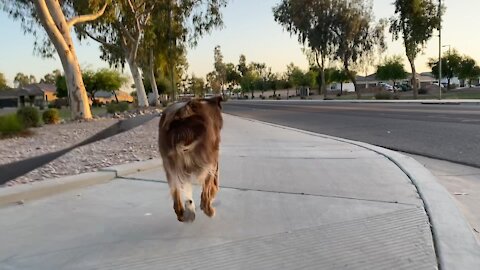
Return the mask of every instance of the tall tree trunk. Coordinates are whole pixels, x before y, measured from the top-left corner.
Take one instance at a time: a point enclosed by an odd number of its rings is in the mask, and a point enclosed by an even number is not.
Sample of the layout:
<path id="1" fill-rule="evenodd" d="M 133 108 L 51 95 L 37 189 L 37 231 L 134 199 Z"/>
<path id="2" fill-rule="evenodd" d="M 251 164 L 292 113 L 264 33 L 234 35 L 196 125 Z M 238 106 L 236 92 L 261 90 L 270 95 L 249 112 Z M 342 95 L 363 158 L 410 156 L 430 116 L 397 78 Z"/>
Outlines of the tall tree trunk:
<path id="1" fill-rule="evenodd" d="M 145 90 L 141 75 L 137 63 L 129 57 L 127 57 L 127 62 L 131 71 L 132 77 L 133 77 L 137 95 L 138 102 L 138 106 L 141 107 L 148 107 L 148 101 Z"/>
<path id="2" fill-rule="evenodd" d="M 343 82 L 340 82 L 340 96 L 344 95 L 343 94 Z"/>
<path id="3" fill-rule="evenodd" d="M 159 94 L 158 89 L 155 78 L 154 58 L 153 49 L 150 49 L 149 69 L 149 74 L 150 82 L 152 89 L 153 95 L 155 100 L 154 105 L 157 106 L 160 104 L 159 101 Z"/>
<path id="4" fill-rule="evenodd" d="M 117 104 L 119 103 L 118 97 L 116 92 L 114 89 L 113 93 Z"/>
<path id="5" fill-rule="evenodd" d="M 416 99 L 418 98 L 418 87 L 416 73 L 416 69 L 414 61 L 415 60 L 410 57 L 408 57 L 408 61 L 409 60 L 412 72 L 412 76 L 411 80 L 413 92 L 413 98 Z"/>
<path id="6" fill-rule="evenodd" d="M 325 57 L 318 51 L 316 51 L 315 55 L 315 59 L 319 68 L 320 68 L 321 76 L 321 90 L 320 90 L 323 94 L 324 95 L 324 99 L 327 99 L 327 90 L 326 86 L 325 69 Z"/>
<path id="7" fill-rule="evenodd" d="M 344 67 L 345 71 L 353 84 L 354 84 L 354 89 L 357 96 L 357 99 L 360 100 L 362 96 L 361 95 L 361 89 L 358 88 L 357 80 L 356 79 L 356 75 L 352 72 L 349 70 L 347 62 L 346 64 L 345 62 Z"/>
<path id="8" fill-rule="evenodd" d="M 73 119 L 91 119 L 92 117 L 88 96 L 84 85 L 80 68 L 74 46 L 71 36 L 70 31 L 75 21 L 67 22 L 60 5 L 58 1 L 52 0 L 35 0 L 34 2 L 42 25 L 45 29 L 51 41 L 55 47 L 61 61 L 64 70 L 69 98 L 71 113 Z"/>
<path id="9" fill-rule="evenodd" d="M 323 93 L 324 99 L 325 101 L 327 98 L 327 89 L 326 84 L 325 71 L 324 67 L 321 67 L 321 92 Z"/>
<path id="10" fill-rule="evenodd" d="M 355 76 L 353 76 L 355 75 L 351 76 L 351 80 L 354 85 L 355 93 L 356 91 L 357 98 L 359 101 L 362 97 L 361 93 L 361 89 L 358 88 L 358 86 Z"/>

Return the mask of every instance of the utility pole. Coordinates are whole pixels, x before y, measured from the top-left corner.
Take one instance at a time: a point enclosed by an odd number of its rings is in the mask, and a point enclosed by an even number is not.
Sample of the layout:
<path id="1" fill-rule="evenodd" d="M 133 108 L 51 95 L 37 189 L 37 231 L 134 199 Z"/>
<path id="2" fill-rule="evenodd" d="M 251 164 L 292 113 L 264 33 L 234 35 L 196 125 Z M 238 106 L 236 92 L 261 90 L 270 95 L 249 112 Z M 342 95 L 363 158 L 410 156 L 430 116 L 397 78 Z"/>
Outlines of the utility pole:
<path id="1" fill-rule="evenodd" d="M 442 37 L 441 33 L 442 23 L 442 0 L 439 0 L 439 8 L 438 12 L 439 20 L 439 78 L 438 82 L 439 88 L 439 98 L 441 101 L 442 97 L 442 86 L 441 82 L 442 76 L 442 63 L 441 59 L 442 53 Z"/>

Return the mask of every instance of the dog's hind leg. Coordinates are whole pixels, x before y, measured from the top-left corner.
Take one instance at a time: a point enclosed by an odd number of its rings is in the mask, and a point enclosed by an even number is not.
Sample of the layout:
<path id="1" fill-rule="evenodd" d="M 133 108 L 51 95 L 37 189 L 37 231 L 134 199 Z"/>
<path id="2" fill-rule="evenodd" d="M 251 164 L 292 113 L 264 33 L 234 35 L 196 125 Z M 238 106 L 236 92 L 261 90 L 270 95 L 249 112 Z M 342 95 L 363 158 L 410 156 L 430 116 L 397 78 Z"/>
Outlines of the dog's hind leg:
<path id="1" fill-rule="evenodd" d="M 193 198 L 192 189 L 192 185 L 190 181 L 185 181 L 182 185 L 182 190 L 184 197 L 184 206 L 185 210 L 183 214 L 183 221 L 186 222 L 193 222 L 195 219 L 195 204 Z"/>
<path id="2" fill-rule="evenodd" d="M 189 222 L 193 221 L 195 215 L 193 211 L 193 220 L 192 218 L 191 207 L 193 204 L 193 210 L 194 210 L 193 200 L 191 200 L 191 187 L 190 189 L 190 193 L 186 192 L 192 202 L 191 204 L 187 202 L 189 200 L 187 199 L 184 205 L 181 193 L 185 194 L 184 186 L 181 181 L 179 177 L 175 173 L 171 173 L 168 166 L 164 166 L 166 169 L 166 174 L 171 194 L 173 201 L 173 207 L 175 212 L 177 216 L 178 221 L 183 222 Z"/>
<path id="3" fill-rule="evenodd" d="M 172 188 L 171 189 L 171 193 L 173 201 L 173 207 L 175 212 L 177 216 L 178 221 L 183 222 L 184 222 L 184 208 L 182 204 L 181 196 L 180 191 L 178 188 L 174 187 Z"/>
<path id="4" fill-rule="evenodd" d="M 207 216 L 212 217 L 215 215 L 215 209 L 212 205 L 213 200 L 215 197 L 219 189 L 219 182 L 218 175 L 219 177 L 218 168 L 218 161 L 212 169 L 207 172 L 203 185 L 201 197 L 201 203 L 200 207 Z"/>

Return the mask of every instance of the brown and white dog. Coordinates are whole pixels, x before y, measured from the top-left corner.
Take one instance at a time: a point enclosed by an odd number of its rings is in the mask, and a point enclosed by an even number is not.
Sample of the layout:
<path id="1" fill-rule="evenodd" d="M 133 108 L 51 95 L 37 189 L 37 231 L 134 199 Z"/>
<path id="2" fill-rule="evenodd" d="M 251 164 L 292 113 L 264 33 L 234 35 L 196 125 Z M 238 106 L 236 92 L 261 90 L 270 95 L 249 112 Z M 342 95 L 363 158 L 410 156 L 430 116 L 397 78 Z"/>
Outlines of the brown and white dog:
<path id="1" fill-rule="evenodd" d="M 201 202 L 200 207 L 207 216 L 213 217 L 215 213 L 212 202 L 219 188 L 219 169 L 218 164 L 220 137 L 220 131 L 223 125 L 221 109 L 222 96 L 208 99 L 196 99 L 185 102 L 176 103 L 165 109 L 160 120 L 159 129 L 159 147 L 168 182 L 173 200 L 173 206 L 179 222 L 193 222 L 195 218 L 195 205 L 192 194 L 192 178 L 196 178 L 202 186 Z"/>

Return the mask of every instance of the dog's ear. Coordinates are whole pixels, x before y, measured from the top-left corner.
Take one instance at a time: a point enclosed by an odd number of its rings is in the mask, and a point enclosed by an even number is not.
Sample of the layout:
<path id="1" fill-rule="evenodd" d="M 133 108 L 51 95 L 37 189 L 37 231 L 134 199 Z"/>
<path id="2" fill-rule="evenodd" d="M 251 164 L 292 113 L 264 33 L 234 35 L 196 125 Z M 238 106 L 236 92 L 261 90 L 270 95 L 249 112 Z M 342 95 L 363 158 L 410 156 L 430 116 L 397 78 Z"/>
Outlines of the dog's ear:
<path id="1" fill-rule="evenodd" d="M 164 116 L 164 120 L 162 126 L 164 128 L 169 129 L 170 124 L 175 120 L 185 118 L 193 114 L 192 108 L 193 106 L 192 101 L 187 101 L 189 102 L 178 102 L 171 105 L 163 112 Z"/>
<path id="2" fill-rule="evenodd" d="M 224 100 L 222 96 L 216 96 L 208 99 L 207 100 L 208 102 L 213 105 L 218 106 L 221 110 L 222 108 L 221 102 L 225 101 Z"/>

